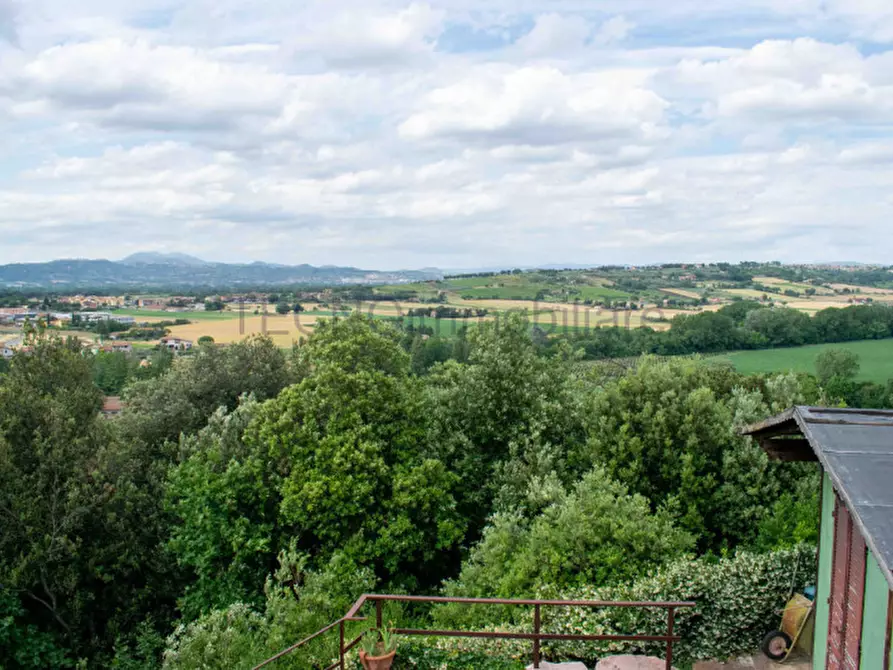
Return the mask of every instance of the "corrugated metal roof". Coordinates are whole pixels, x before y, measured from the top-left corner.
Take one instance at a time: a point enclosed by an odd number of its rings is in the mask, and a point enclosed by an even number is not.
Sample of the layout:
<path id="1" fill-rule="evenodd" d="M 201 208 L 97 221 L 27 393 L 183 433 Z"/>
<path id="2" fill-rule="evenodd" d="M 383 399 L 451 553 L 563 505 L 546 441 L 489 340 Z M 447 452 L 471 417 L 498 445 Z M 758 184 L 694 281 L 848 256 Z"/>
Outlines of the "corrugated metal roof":
<path id="1" fill-rule="evenodd" d="M 743 432 L 759 439 L 799 433 L 806 438 L 854 518 L 868 545 L 881 567 L 891 588 L 893 588 L 893 479 L 893 410 L 877 410 L 822 408 L 797 406 L 778 416 L 750 427 Z"/>

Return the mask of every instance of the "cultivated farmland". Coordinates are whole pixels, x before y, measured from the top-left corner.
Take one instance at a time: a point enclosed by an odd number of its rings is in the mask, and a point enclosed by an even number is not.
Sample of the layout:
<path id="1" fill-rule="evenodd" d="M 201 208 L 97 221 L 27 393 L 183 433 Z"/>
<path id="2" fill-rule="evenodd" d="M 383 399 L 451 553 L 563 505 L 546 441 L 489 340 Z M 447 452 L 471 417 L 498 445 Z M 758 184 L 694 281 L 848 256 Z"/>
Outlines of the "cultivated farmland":
<path id="1" fill-rule="evenodd" d="M 804 346 L 800 347 L 734 352 L 721 356 L 708 358 L 707 361 L 731 362 L 738 371 L 744 374 L 783 372 L 787 371 L 815 373 L 815 358 L 821 352 L 830 349 L 845 349 L 859 355 L 861 367 L 858 379 L 862 381 L 872 381 L 884 385 L 888 379 L 893 378 L 893 339 L 884 339 Z"/>

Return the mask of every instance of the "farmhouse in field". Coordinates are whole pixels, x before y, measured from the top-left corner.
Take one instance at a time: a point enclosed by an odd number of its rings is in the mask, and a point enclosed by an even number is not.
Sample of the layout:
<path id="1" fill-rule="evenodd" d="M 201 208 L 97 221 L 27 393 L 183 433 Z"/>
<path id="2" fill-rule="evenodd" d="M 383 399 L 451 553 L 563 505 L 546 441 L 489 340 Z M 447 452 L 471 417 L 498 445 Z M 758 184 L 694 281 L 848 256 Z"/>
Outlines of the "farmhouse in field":
<path id="1" fill-rule="evenodd" d="M 893 448 L 893 411 L 795 407 L 782 414 L 746 429 L 745 433 L 754 437 L 771 457 L 784 461 L 817 461 L 822 469 L 821 512 L 813 668 L 890 669 L 893 622 Z"/>
<path id="2" fill-rule="evenodd" d="M 193 343 L 191 340 L 182 339 L 174 337 L 161 338 L 160 346 L 165 347 L 172 351 L 187 351 L 192 349 Z"/>
<path id="3" fill-rule="evenodd" d="M 130 353 L 133 351 L 133 347 L 131 343 L 126 341 L 113 341 L 109 343 L 101 346 L 98 350 L 107 353 L 117 352 L 124 353 Z"/>

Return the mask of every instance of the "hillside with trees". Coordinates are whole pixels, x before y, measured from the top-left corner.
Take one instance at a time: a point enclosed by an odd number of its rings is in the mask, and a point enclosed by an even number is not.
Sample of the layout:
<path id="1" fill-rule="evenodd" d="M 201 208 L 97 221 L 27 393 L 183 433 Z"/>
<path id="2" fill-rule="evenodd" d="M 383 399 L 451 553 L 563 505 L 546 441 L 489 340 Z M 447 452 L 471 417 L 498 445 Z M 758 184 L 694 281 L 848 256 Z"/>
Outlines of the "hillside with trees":
<path id="1" fill-rule="evenodd" d="M 580 354 L 566 342 L 544 354 L 527 320 L 517 315 L 468 330 L 437 359 L 421 366 L 414 334 L 357 314 L 321 323 L 302 346 L 284 352 L 262 337 L 224 348 L 206 342 L 156 374 L 126 382 L 123 414 L 110 420 L 100 414 L 103 378 L 79 343 L 35 333 L 31 352 L 16 354 L 0 381 L 0 666 L 21 668 L 243 668 L 256 663 L 342 615 L 361 592 L 521 597 L 542 594 L 655 594 L 675 588 L 672 576 L 697 570 L 702 612 L 721 607 L 722 589 L 747 589 L 752 577 L 773 585 L 744 615 L 717 614 L 717 625 L 738 626 L 725 643 L 686 646 L 688 657 L 740 651 L 752 643 L 791 584 L 792 554 L 805 566 L 815 540 L 817 473 L 809 465 L 775 464 L 738 429 L 793 404 L 828 401 L 828 386 L 852 373 L 853 363 L 838 355 L 823 359 L 821 379 L 796 375 L 742 376 L 730 368 L 688 359 L 640 358 L 634 366 L 580 368 Z M 449 606 L 389 611 L 404 620 L 481 626 L 512 625 L 501 611 L 463 611 Z M 453 648 L 477 668 L 514 667 L 509 653 L 456 642 Z M 434 667 L 444 650 L 412 643 L 404 651 L 417 667 Z M 323 644 L 281 665 L 303 669 L 332 657 Z M 683 623 L 696 638 L 698 620 Z"/>

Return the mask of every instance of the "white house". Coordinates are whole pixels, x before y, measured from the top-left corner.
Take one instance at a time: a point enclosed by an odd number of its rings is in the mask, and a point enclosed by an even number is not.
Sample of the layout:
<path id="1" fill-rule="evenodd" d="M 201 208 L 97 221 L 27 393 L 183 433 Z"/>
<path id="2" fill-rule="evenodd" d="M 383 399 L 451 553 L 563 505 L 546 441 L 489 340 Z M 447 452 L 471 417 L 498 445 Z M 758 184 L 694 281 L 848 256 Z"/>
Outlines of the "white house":
<path id="1" fill-rule="evenodd" d="M 135 323 L 135 318 L 130 316 L 116 315 L 110 312 L 81 312 L 79 315 L 81 319 L 88 322 L 113 321 L 126 325 L 131 325 Z"/>
<path id="2" fill-rule="evenodd" d="M 160 345 L 166 347 L 172 351 L 186 351 L 191 349 L 193 345 L 193 341 L 172 337 L 164 338 L 160 341 Z"/>

